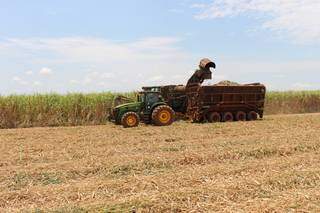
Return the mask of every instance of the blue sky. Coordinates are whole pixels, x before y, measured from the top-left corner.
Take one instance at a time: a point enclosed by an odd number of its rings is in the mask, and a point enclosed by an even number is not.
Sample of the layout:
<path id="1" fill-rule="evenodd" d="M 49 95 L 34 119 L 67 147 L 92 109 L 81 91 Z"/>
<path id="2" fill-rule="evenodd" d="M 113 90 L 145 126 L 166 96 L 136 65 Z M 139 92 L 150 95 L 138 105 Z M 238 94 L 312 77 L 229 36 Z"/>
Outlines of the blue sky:
<path id="1" fill-rule="evenodd" d="M 51 1 L 47 0 L 39 1 L 34 0 L 24 1 L 13 0 L 1 2 L 0 15 L 0 94 L 57 92 L 62 93 L 73 92 L 126 91 L 137 90 L 144 85 L 177 84 L 184 84 L 202 57 L 209 57 L 218 64 L 212 80 L 208 84 L 224 80 L 230 80 L 243 83 L 262 82 L 271 90 L 309 90 L 320 89 L 320 1 L 308 0 L 206 0 L 199 1 L 189 0 L 171 1 L 167 0 L 87 1 L 61 0 Z"/>

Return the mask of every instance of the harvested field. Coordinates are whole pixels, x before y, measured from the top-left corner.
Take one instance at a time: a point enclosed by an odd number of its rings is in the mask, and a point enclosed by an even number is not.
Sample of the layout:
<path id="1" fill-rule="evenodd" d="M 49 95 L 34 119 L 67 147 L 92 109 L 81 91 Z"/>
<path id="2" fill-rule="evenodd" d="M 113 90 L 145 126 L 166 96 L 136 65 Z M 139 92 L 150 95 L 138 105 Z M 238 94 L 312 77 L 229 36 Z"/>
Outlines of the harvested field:
<path id="1" fill-rule="evenodd" d="M 100 126 L 20 129 L 0 130 L 0 212 L 8 212 L 24 210 L 31 211 L 84 212 L 88 211 L 125 212 L 135 209 L 139 212 L 177 212 L 186 211 L 191 212 L 226 211 L 242 212 L 255 211 L 278 212 L 294 210 L 320 212 L 320 114 L 297 115 L 267 116 L 263 121 L 210 124 L 193 124 L 185 122 L 177 122 L 168 127 L 141 126 L 133 129 L 127 129 L 111 124 Z"/>

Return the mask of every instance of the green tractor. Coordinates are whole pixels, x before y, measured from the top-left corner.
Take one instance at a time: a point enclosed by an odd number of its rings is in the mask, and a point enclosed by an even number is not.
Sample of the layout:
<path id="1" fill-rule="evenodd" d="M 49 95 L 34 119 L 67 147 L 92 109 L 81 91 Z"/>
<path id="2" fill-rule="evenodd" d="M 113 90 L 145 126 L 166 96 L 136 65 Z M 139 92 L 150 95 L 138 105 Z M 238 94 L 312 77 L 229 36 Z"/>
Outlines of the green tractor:
<path id="1" fill-rule="evenodd" d="M 162 97 L 159 92 L 155 91 L 144 91 L 137 94 L 137 101 L 120 105 L 115 107 L 111 110 L 109 120 L 114 121 L 118 125 L 123 125 L 123 127 L 128 128 L 135 127 L 139 125 L 140 121 L 142 121 L 147 124 L 152 124 L 159 126 L 167 126 L 172 124 L 175 118 L 175 113 L 173 109 L 165 103 Z"/>

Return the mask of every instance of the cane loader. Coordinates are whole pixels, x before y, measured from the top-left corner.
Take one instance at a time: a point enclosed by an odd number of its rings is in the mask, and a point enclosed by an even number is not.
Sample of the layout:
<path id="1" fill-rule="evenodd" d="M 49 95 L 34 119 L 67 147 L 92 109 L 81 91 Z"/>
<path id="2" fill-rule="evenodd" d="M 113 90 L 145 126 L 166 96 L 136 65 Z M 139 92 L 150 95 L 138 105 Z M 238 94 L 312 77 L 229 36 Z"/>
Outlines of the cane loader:
<path id="1" fill-rule="evenodd" d="M 212 70 L 216 68 L 215 63 L 210 60 L 205 58 L 200 61 L 199 67 L 189 79 L 186 85 L 175 85 L 143 87 L 143 91 L 138 94 L 136 102 L 120 105 L 114 108 L 110 114 L 110 119 L 115 121 L 116 124 L 121 124 L 125 127 L 134 127 L 138 125 L 140 121 L 148 124 L 152 123 L 159 126 L 171 125 L 175 118 L 175 114 L 181 114 L 194 122 L 223 122 L 238 121 L 255 120 L 263 117 L 266 88 L 263 84 L 258 83 L 229 85 L 224 85 L 218 84 L 207 86 L 202 86 L 202 83 L 206 80 L 212 79 Z"/>

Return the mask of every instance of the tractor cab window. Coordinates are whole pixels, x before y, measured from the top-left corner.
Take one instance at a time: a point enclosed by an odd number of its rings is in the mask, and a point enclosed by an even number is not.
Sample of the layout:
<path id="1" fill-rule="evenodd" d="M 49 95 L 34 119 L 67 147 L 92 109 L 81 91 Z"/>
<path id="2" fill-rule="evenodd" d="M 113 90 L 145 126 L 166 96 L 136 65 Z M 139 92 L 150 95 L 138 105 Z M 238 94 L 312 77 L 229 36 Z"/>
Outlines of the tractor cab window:
<path id="1" fill-rule="evenodd" d="M 138 102 L 143 102 L 144 100 L 144 98 L 145 94 L 141 93 L 142 94 L 138 94 L 137 99 Z"/>
<path id="2" fill-rule="evenodd" d="M 148 93 L 146 97 L 146 101 L 148 104 L 152 104 L 158 102 L 159 102 L 159 95 L 156 93 Z"/>

